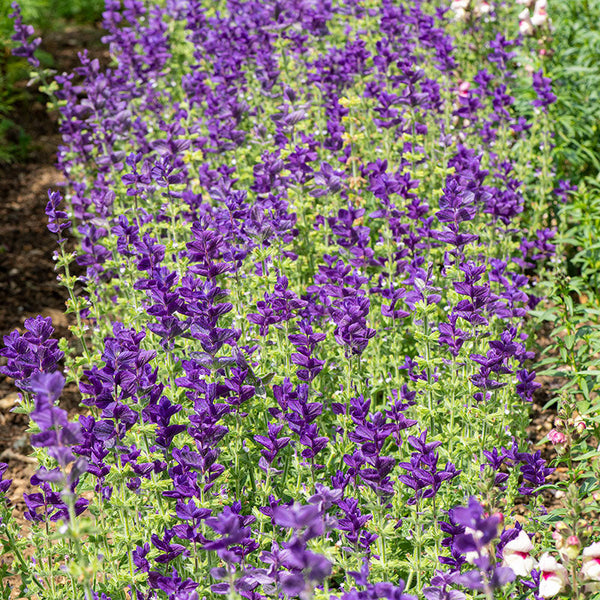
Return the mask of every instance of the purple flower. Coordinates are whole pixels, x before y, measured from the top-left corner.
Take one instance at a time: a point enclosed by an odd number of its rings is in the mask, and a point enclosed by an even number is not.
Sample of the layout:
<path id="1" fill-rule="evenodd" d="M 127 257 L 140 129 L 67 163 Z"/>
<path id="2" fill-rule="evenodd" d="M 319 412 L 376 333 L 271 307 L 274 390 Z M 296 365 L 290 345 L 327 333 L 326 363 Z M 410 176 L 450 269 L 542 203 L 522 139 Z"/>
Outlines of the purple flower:
<path id="1" fill-rule="evenodd" d="M 449 461 L 443 469 L 438 470 L 437 466 L 439 455 L 435 450 L 442 442 L 426 442 L 427 430 L 424 430 L 419 437 L 410 436 L 407 441 L 417 451 L 411 454 L 410 462 L 401 462 L 397 465 L 406 471 L 406 475 L 400 475 L 398 479 L 414 491 L 414 496 L 408 499 L 407 504 L 414 505 L 422 498 L 431 498 L 436 495 L 444 481 L 455 479 L 461 472 Z"/>
<path id="2" fill-rule="evenodd" d="M 266 460 L 268 465 L 272 464 L 279 451 L 288 445 L 290 441 L 290 437 L 277 437 L 283 428 L 283 425 L 273 425 L 272 423 L 268 423 L 268 436 L 256 435 L 254 436 L 254 440 L 266 449 L 261 450 L 262 457 Z"/>
<path id="3" fill-rule="evenodd" d="M 470 497 L 467 507 L 457 507 L 452 510 L 452 517 L 454 521 L 472 532 L 463 534 L 458 537 L 455 542 L 457 546 L 463 553 L 479 551 L 491 541 L 498 536 L 499 517 L 493 516 L 489 517 L 484 515 L 483 508 L 476 498 Z"/>
<path id="4" fill-rule="evenodd" d="M 39 67 L 40 63 L 38 59 L 33 54 L 41 43 L 41 39 L 39 37 L 29 41 L 34 34 L 34 28 L 30 25 L 24 25 L 22 19 L 19 3 L 13 2 L 11 5 L 13 11 L 8 17 L 14 19 L 14 33 L 10 38 L 19 44 L 11 50 L 14 56 L 24 57 L 34 67 Z"/>
<path id="5" fill-rule="evenodd" d="M 529 402 L 533 401 L 533 394 L 535 390 L 541 387 L 541 384 L 535 382 L 536 372 L 528 372 L 525 368 L 517 372 L 517 378 L 519 383 L 516 387 L 516 391 L 523 400 Z"/>
<path id="6" fill-rule="evenodd" d="M 148 581 L 152 589 L 160 590 L 169 595 L 169 598 L 174 598 L 178 595 L 184 594 L 178 597 L 186 598 L 186 592 L 188 600 L 193 596 L 189 595 L 197 588 L 199 584 L 190 579 L 183 580 L 179 577 L 174 567 L 170 576 L 164 575 L 157 571 L 148 571 Z"/>
<path id="7" fill-rule="evenodd" d="M 26 332 L 22 335 L 16 330 L 4 337 L 4 348 L 0 349 L 0 355 L 6 357 L 7 361 L 6 366 L 0 367 L 0 372 L 14 379 L 16 386 L 27 392 L 31 392 L 30 380 L 35 374 L 53 372 L 64 355 L 58 348 L 58 341 L 50 337 L 54 332 L 51 319 L 38 316 L 26 320 L 24 324 Z"/>
<path id="8" fill-rule="evenodd" d="M 465 600 L 466 598 L 465 594 L 458 590 L 450 589 L 450 585 L 458 585 L 460 577 L 459 573 L 455 572 L 446 573 L 438 570 L 431 581 L 431 586 L 423 588 L 423 594 L 426 600 Z"/>
<path id="9" fill-rule="evenodd" d="M 79 423 L 70 423 L 64 410 L 59 408 L 54 404 L 58 399 L 63 389 L 65 381 L 64 377 L 58 372 L 53 374 L 40 373 L 32 377 L 30 384 L 35 403 L 34 409 L 30 414 L 31 419 L 40 427 L 41 432 L 32 435 L 31 442 L 33 446 L 48 448 L 48 454 L 57 460 L 63 470 L 67 465 L 76 459 L 71 448 L 82 441 Z M 86 470 L 87 462 L 84 458 L 75 471 L 71 470 L 69 477 L 73 480 Z"/>
<path id="10" fill-rule="evenodd" d="M 281 565 L 289 571 L 279 571 L 279 579 L 282 589 L 287 595 L 303 597 L 305 591 L 311 590 L 322 583 L 331 573 L 332 565 L 326 558 L 307 549 L 305 541 L 293 535 L 289 542 L 283 544 L 284 548 L 280 555 Z"/>
<path id="11" fill-rule="evenodd" d="M 533 106 L 541 108 L 545 113 L 548 107 L 556 101 L 557 97 L 552 91 L 552 79 L 548 77 L 543 77 L 543 72 L 541 69 L 533 73 L 533 87 L 537 95 L 537 99 L 532 102 Z"/>
<path id="12" fill-rule="evenodd" d="M 3 479 L 5 473 L 9 465 L 5 463 L 0 463 L 0 493 L 6 493 L 12 482 L 12 479 Z"/>
<path id="13" fill-rule="evenodd" d="M 171 544 L 170 542 L 173 536 L 167 531 L 165 531 L 165 535 L 162 540 L 157 534 L 152 534 L 151 539 L 153 546 L 161 552 L 154 560 L 159 563 L 168 563 L 172 561 L 180 555 L 188 556 L 189 552 L 182 544 Z"/>
<path id="14" fill-rule="evenodd" d="M 241 562 L 245 556 L 258 548 L 258 544 L 251 536 L 251 529 L 249 525 L 255 521 L 255 517 L 241 515 L 241 505 L 236 502 L 230 506 L 226 506 L 222 513 L 207 518 L 205 522 L 219 537 L 205 542 L 203 547 L 207 550 L 215 550 L 221 559 L 230 565 Z"/>
<path id="15" fill-rule="evenodd" d="M 331 309 L 333 319 L 336 324 L 336 328 L 334 334 L 336 341 L 345 348 L 348 356 L 362 354 L 368 344 L 369 340 L 375 336 L 377 331 L 367 326 L 367 318 L 370 306 L 369 298 L 358 296 L 346 298 L 339 302 Z"/>
<path id="16" fill-rule="evenodd" d="M 280 526 L 293 529 L 296 534 L 303 529 L 302 539 L 307 540 L 323 535 L 325 528 L 324 520 L 321 509 L 316 504 L 302 505 L 295 503 L 290 506 L 277 506 L 273 512 L 273 519 L 274 523 Z"/>
<path id="17" fill-rule="evenodd" d="M 70 227 L 71 223 L 70 221 L 64 221 L 68 216 L 66 212 L 58 209 L 59 206 L 62 201 L 61 193 L 48 190 L 48 196 L 49 200 L 46 207 L 45 211 L 48 218 L 48 228 L 50 232 L 58 234 L 60 242 L 62 239 L 62 232 L 66 229 Z"/>
<path id="18" fill-rule="evenodd" d="M 456 507 L 450 511 L 452 520 L 465 528 L 464 533 L 455 535 L 452 549 L 466 556 L 466 560 L 477 567 L 457 576 L 456 581 L 469 589 L 488 590 L 503 586 L 515 579 L 515 575 L 511 568 L 496 565 L 492 559 L 491 546 L 492 541 L 498 537 L 500 518 L 496 516 L 488 516 L 484 514 L 483 508 L 475 498 L 471 496 L 467 507 Z"/>

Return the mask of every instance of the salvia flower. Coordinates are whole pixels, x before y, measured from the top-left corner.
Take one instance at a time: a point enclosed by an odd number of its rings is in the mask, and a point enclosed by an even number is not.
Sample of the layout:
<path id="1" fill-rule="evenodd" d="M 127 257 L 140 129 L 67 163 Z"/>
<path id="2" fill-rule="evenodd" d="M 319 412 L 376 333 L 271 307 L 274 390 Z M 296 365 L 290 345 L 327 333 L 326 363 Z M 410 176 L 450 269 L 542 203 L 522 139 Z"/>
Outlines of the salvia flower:
<path id="1" fill-rule="evenodd" d="M 45 318 L 38 316 L 26 320 L 24 324 L 25 333 L 21 334 L 16 330 L 4 337 L 4 347 L 0 349 L 0 356 L 6 357 L 7 361 L 6 366 L 0 367 L 0 372 L 14 379 L 16 386 L 26 392 L 31 392 L 30 379 L 38 373 L 48 373 L 55 370 L 59 361 L 64 357 L 64 353 L 58 348 L 58 341 L 51 337 L 54 331 L 50 317 Z"/>
<path id="2" fill-rule="evenodd" d="M 458 590 L 449 588 L 453 585 L 458 585 L 460 576 L 458 572 L 445 572 L 438 570 L 435 575 L 431 580 L 431 586 L 423 588 L 423 594 L 426 600 L 466 600 L 466 595 L 462 592 Z"/>
<path id="3" fill-rule="evenodd" d="M 0 463 L 0 493 L 6 493 L 12 482 L 12 479 L 3 479 L 5 473 L 9 465 L 5 463 Z"/>
<path id="4" fill-rule="evenodd" d="M 306 545 L 309 540 L 323 535 L 327 524 L 323 510 L 337 500 L 341 495 L 337 490 L 333 491 L 323 486 L 319 486 L 319 493 L 311 498 L 311 505 L 302 505 L 297 503 L 287 506 L 277 505 L 273 510 L 273 522 L 278 525 L 293 530 L 291 539 L 283 544 L 283 550 L 273 544 L 277 552 L 262 554 L 271 556 L 274 560 L 276 553 L 278 566 L 285 567 L 286 570 L 278 569 L 277 578 L 282 590 L 289 596 L 300 596 L 301 599 L 310 598 L 315 587 L 321 585 L 326 578 L 331 574 L 332 566 L 331 562 L 323 556 L 310 551 Z"/>
<path id="5" fill-rule="evenodd" d="M 34 67 L 39 67 L 40 63 L 34 54 L 36 50 L 41 43 L 41 38 L 39 37 L 29 40 L 34 34 L 34 28 L 30 25 L 23 24 L 20 7 L 16 1 L 11 4 L 13 11 L 8 17 L 14 19 L 14 33 L 10 38 L 18 44 L 12 51 L 12 55 L 26 58 L 30 65 Z"/>
<path id="6" fill-rule="evenodd" d="M 40 432 L 32 435 L 31 442 L 33 446 L 46 447 L 50 456 L 56 459 L 62 469 L 75 460 L 71 447 L 82 442 L 82 438 L 79 423 L 69 423 L 66 411 L 54 405 L 63 390 L 65 378 L 58 372 L 53 374 L 40 373 L 34 376 L 31 381 L 32 392 L 35 396 L 35 406 L 29 417 L 40 427 Z M 71 481 L 86 470 L 87 462 L 81 458 L 76 466 L 75 471 L 71 470 L 70 476 Z"/>
<path id="7" fill-rule="evenodd" d="M 48 190 L 48 197 L 49 199 L 45 211 L 48 218 L 48 228 L 50 232 L 58 234 L 60 240 L 62 240 L 62 232 L 70 227 L 71 223 L 70 221 L 65 221 L 69 215 L 63 210 L 59 210 L 60 203 L 62 202 L 62 197 L 60 193 Z"/>
<path id="8" fill-rule="evenodd" d="M 493 541 L 498 537 L 500 520 L 499 516 L 494 515 L 490 516 L 485 514 L 483 508 L 475 498 L 471 496 L 467 507 L 457 507 L 451 510 L 451 518 L 458 524 L 465 528 L 464 533 L 456 536 L 454 540 L 454 549 L 465 555 L 469 563 L 473 564 L 476 568 L 461 574 L 458 581 L 468 589 L 483 590 L 488 590 L 502 586 L 514 580 L 516 575 L 509 567 L 499 566 L 493 562 L 491 549 Z"/>
<path id="9" fill-rule="evenodd" d="M 547 112 L 547 108 L 557 100 L 556 96 L 552 91 L 551 85 L 552 81 L 550 77 L 544 77 L 541 69 L 533 73 L 533 87 L 537 95 L 537 99 L 532 102 L 533 106 L 540 108 Z"/>

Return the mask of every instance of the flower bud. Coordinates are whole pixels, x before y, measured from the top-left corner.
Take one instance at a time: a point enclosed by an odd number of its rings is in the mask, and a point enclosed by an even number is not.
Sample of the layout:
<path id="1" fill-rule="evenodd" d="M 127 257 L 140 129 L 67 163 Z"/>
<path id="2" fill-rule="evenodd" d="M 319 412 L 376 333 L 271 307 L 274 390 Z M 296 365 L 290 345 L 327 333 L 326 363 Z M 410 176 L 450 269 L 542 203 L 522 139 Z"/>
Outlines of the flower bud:
<path id="1" fill-rule="evenodd" d="M 555 543 L 556 548 L 559 550 L 563 547 L 564 543 L 564 539 L 562 535 L 557 531 L 553 531 L 551 535 Z"/>
<path id="2" fill-rule="evenodd" d="M 580 434 L 582 434 L 587 428 L 587 426 L 583 418 L 579 415 L 574 418 L 574 424 L 576 431 Z"/>
<path id="3" fill-rule="evenodd" d="M 572 535 L 567 538 L 564 546 L 560 551 L 561 557 L 565 560 L 570 561 L 575 559 L 579 554 L 581 547 L 581 543 L 579 539 L 576 535 Z"/>

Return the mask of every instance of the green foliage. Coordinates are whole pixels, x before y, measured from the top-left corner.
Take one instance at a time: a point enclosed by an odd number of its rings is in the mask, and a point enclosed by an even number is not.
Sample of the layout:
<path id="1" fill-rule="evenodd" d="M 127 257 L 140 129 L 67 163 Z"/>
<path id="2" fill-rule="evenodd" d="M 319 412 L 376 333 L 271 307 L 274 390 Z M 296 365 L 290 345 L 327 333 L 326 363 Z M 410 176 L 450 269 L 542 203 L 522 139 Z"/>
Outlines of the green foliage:
<path id="1" fill-rule="evenodd" d="M 100 20 L 104 9 L 104 0 L 19 0 L 19 5 L 25 22 L 34 26 L 36 30 L 43 32 L 59 28 L 64 25 L 63 21 L 74 21 L 78 23 L 95 23 Z M 8 33 L 12 32 L 12 22 L 7 17 L 12 11 L 11 6 L 12 0 L 0 0 L 0 33 Z"/>
<path id="2" fill-rule="evenodd" d="M 27 63 L 22 59 L 13 58 L 10 54 L 8 48 L 0 49 L 0 162 L 9 163 L 15 160 L 21 160 L 26 157 L 29 138 L 25 133 L 20 125 L 15 122 L 15 105 L 28 99 L 31 95 L 25 86 L 25 82 L 28 75 Z"/>
<path id="3" fill-rule="evenodd" d="M 554 91 L 557 96 L 557 101 L 552 110 L 551 116 L 555 125 L 555 137 L 558 173 L 577 183 L 587 176 L 597 177 L 600 167 L 600 3 L 577 0 L 557 0 L 551 7 L 551 16 L 555 29 L 552 54 L 547 66 L 548 74 L 554 79 Z"/>
<path id="4" fill-rule="evenodd" d="M 4 162 L 9 163 L 14 161 L 25 160 L 31 139 L 20 126 L 10 119 L 6 118 L 0 118 L 0 163 Z"/>
<path id="5" fill-rule="evenodd" d="M 556 523 L 556 533 L 562 537 L 577 536 L 585 543 L 590 533 L 582 526 L 597 507 L 597 491 L 600 483 L 598 442 L 600 438 L 600 249 L 596 236 L 600 226 L 600 84 L 600 3 L 575 0 L 557 0 L 550 8 L 554 27 L 553 51 L 545 65 L 545 73 L 552 77 L 557 101 L 550 109 L 550 122 L 554 131 L 554 164 L 557 176 L 577 184 L 577 192 L 559 210 L 554 224 L 558 230 L 557 260 L 548 283 L 548 303 L 534 314 L 538 321 L 549 326 L 537 373 L 551 378 L 556 386 L 550 393 L 545 409 L 556 410 L 555 429 L 565 440 L 556 444 L 555 466 L 566 468 L 567 478 L 549 486 L 564 501 L 548 515 L 549 522 Z"/>
<path id="6" fill-rule="evenodd" d="M 12 12 L 12 0 L 0 0 L 0 163 L 9 163 L 26 159 L 30 141 L 29 137 L 18 123 L 16 105 L 31 101 L 33 92 L 26 86 L 30 71 L 25 60 L 11 56 L 11 38 L 13 31 L 13 21 L 9 16 Z M 19 2 L 24 22 L 33 25 L 37 35 L 64 27 L 66 22 L 87 23 L 95 23 L 100 21 L 104 4 L 103 0 L 23 0 Z M 43 64 L 52 65 L 53 59 L 47 52 L 39 49 L 36 54 Z"/>

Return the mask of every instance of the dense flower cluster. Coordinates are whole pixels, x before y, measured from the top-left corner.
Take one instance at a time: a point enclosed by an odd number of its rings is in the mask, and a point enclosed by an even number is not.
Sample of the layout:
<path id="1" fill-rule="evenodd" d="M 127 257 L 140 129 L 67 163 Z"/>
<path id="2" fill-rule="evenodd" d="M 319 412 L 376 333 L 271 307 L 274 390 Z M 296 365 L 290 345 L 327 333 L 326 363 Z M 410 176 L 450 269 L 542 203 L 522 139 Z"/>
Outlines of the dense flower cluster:
<path id="1" fill-rule="evenodd" d="M 539 302 L 535 275 L 554 257 L 553 232 L 544 218 L 551 173 L 524 170 L 515 153 L 524 145 L 550 150 L 532 110 L 545 111 L 556 100 L 541 70 L 523 78 L 516 56 L 525 52 L 517 26 L 509 38 L 492 1 L 423 2 L 178 1 L 106 0 L 104 39 L 114 60 L 108 69 L 82 52 L 76 73 L 58 76 L 62 142 L 57 159 L 68 183 L 65 196 L 50 191 L 46 214 L 61 247 L 61 267 L 69 269 L 63 239 L 70 226 L 78 239 L 81 295 L 66 272 L 85 356 L 62 356 L 48 321 L 39 317 L 5 338 L 3 373 L 16 380 L 38 428 L 31 441 L 46 461 L 32 482 L 41 490 L 25 498 L 33 525 L 70 520 L 71 546 L 55 558 L 52 549 L 30 568 L 41 579 L 74 556 L 85 568 L 68 571 L 74 587 L 82 583 L 86 597 L 187 600 L 204 597 L 373 599 L 460 598 L 510 585 L 534 585 L 531 538 L 519 528 L 502 531 L 500 516 L 487 514 L 473 495 L 465 507 L 454 507 L 477 492 L 482 474 L 492 471 L 490 488 L 505 510 L 517 496 L 534 499 L 552 471 L 516 430 L 537 388 L 523 319 Z M 57 369 L 63 358 L 87 409 L 74 424 L 56 404 L 65 381 Z M 481 62 L 464 65 L 463 27 L 481 37 Z M 31 32 L 16 18 L 20 54 L 32 57 Z M 518 103 L 512 94 L 519 76 L 532 88 L 533 104 Z M 583 569 L 593 580 L 597 553 L 591 545 Z M 90 544 L 80 544 L 72 521 L 84 523 Z M 540 594 L 544 593 L 546 561 L 539 559 Z M 449 553 L 436 557 L 440 543 Z"/>

